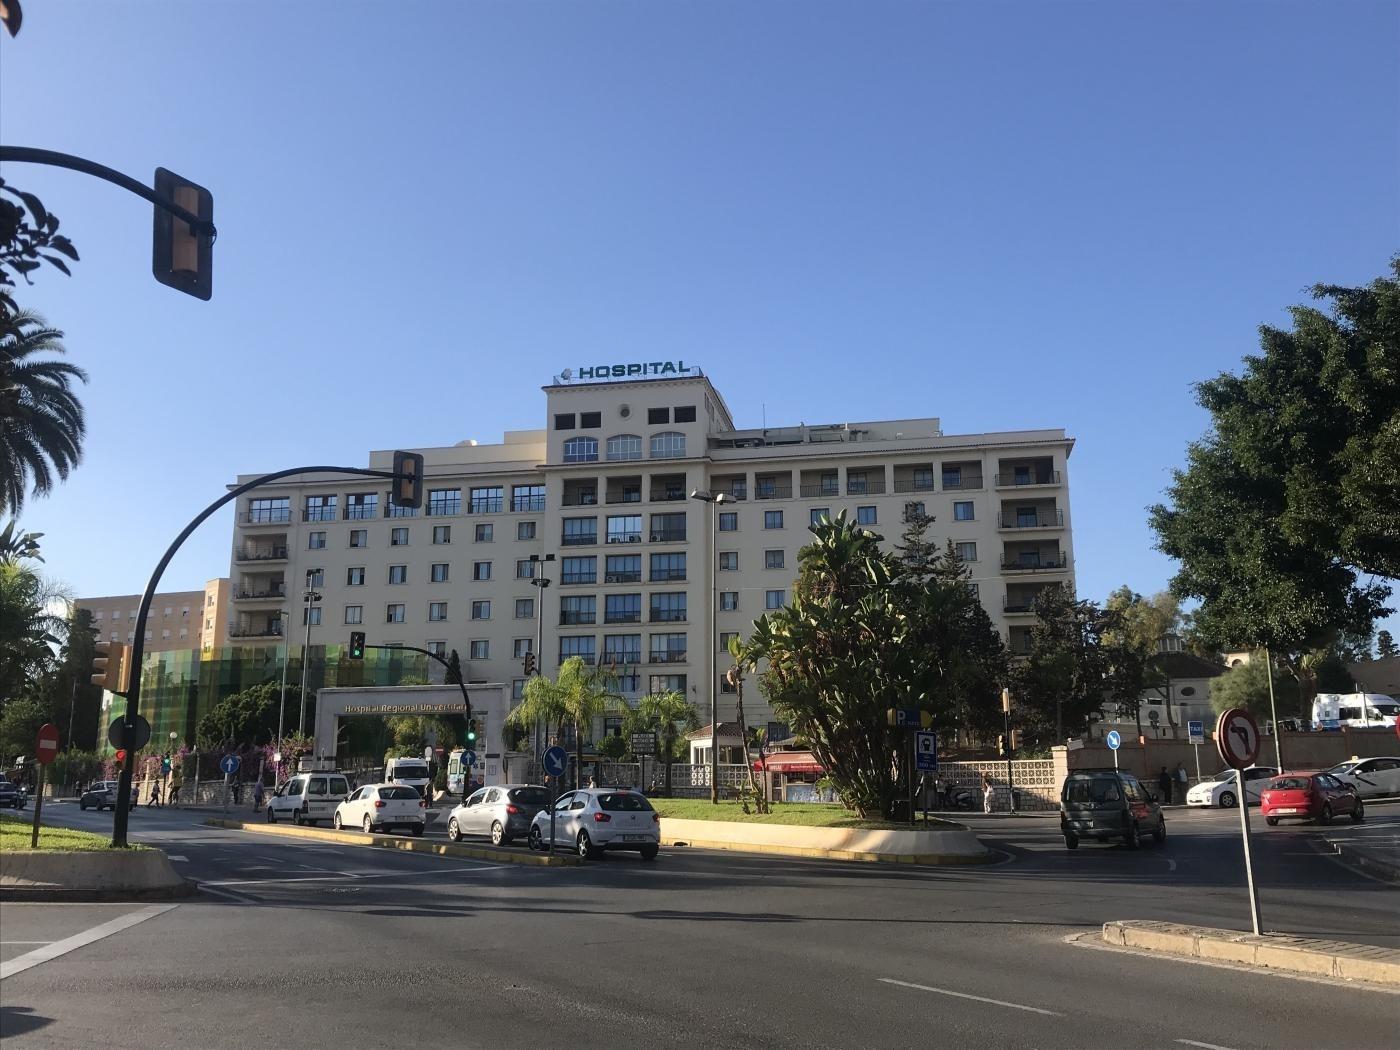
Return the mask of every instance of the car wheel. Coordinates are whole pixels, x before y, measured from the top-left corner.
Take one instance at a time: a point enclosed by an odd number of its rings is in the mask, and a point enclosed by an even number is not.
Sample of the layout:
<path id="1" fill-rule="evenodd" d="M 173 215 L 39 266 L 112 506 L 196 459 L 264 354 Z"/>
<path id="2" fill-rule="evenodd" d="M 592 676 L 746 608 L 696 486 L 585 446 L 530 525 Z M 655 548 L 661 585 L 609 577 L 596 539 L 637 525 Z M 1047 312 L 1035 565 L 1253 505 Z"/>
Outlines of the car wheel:
<path id="1" fill-rule="evenodd" d="M 371 816 L 365 815 L 362 825 L 364 833 L 372 835 L 374 826 Z"/>
<path id="2" fill-rule="evenodd" d="M 1078 848 L 1079 844 L 1079 840 L 1078 836 L 1071 833 L 1066 833 L 1064 836 L 1065 845 L 1067 849 L 1074 850 Z"/>
<path id="3" fill-rule="evenodd" d="M 1353 823 L 1359 823 L 1363 821 L 1364 817 L 1364 809 L 1363 804 L 1359 798 L 1350 816 Z"/>
<path id="4" fill-rule="evenodd" d="M 342 830 L 342 826 L 343 824 L 341 815 L 337 812 L 333 817 L 332 823 L 333 827 L 336 831 Z"/>
<path id="5" fill-rule="evenodd" d="M 413 837 L 421 837 L 424 833 L 424 824 L 416 824 L 411 827 L 410 832 Z"/>
<path id="6" fill-rule="evenodd" d="M 543 844 L 542 835 L 538 827 L 532 826 L 527 837 L 527 843 L 529 848 L 533 851 L 539 851 L 543 849 Z"/>
<path id="7" fill-rule="evenodd" d="M 87 804 L 85 800 L 80 800 L 80 810 L 85 811 L 87 808 Z"/>
<path id="8" fill-rule="evenodd" d="M 302 814 L 300 810 L 293 810 L 293 823 L 297 826 L 302 826 L 304 822 Z"/>
<path id="9" fill-rule="evenodd" d="M 490 839 L 493 845 L 502 845 L 505 839 L 504 830 L 500 822 L 496 821 L 492 823 L 490 834 Z"/>
<path id="10" fill-rule="evenodd" d="M 278 822 L 276 813 L 272 806 L 268 806 L 266 813 L 266 819 L 268 823 L 275 824 Z"/>
<path id="11" fill-rule="evenodd" d="M 1225 791 L 1220 794 L 1219 806 L 1225 809 L 1234 808 L 1237 803 L 1237 797 L 1232 791 Z"/>
<path id="12" fill-rule="evenodd" d="M 579 858 L 583 860 L 588 860 L 593 858 L 598 852 L 587 832 L 588 831 L 580 831 L 578 835 L 576 847 Z"/>
<path id="13" fill-rule="evenodd" d="M 659 847 L 655 846 L 645 846 L 640 851 L 642 860 L 648 862 L 654 861 L 657 857 L 659 852 Z"/>
<path id="14" fill-rule="evenodd" d="M 1265 818 L 1266 822 L 1269 826 L 1278 826 L 1279 822 L 1279 818 L 1270 816 Z"/>
<path id="15" fill-rule="evenodd" d="M 1325 804 L 1319 817 L 1319 823 L 1323 825 L 1330 825 L 1333 818 L 1333 813 L 1330 804 Z"/>
<path id="16" fill-rule="evenodd" d="M 1155 843 L 1161 845 L 1165 843 L 1167 837 L 1165 820 L 1161 820 L 1158 828 L 1152 832 Z"/>
<path id="17" fill-rule="evenodd" d="M 1134 851 L 1140 847 L 1140 835 L 1138 826 L 1135 822 L 1130 827 L 1124 837 L 1124 843 L 1127 848 Z"/>
<path id="18" fill-rule="evenodd" d="M 459 842 L 462 836 L 459 824 L 457 818 L 453 817 L 449 821 L 447 828 L 447 835 L 450 841 L 455 842 Z"/>

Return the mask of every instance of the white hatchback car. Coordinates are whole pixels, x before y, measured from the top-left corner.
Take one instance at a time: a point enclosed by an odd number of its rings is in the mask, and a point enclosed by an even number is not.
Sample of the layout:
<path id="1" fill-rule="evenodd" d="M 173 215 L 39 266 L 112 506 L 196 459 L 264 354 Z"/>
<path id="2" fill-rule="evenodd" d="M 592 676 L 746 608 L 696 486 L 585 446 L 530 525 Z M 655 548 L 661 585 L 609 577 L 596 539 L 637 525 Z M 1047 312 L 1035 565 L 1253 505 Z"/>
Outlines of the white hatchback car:
<path id="1" fill-rule="evenodd" d="M 564 793 L 558 798 L 553 809 L 554 844 L 572 846 L 581 858 L 587 859 L 614 850 L 638 851 L 644 861 L 654 860 L 658 854 L 660 841 L 660 818 L 644 795 L 628 789 L 588 788 Z M 550 836 L 551 811 L 547 809 L 535 815 L 528 836 L 529 847 L 537 850 L 545 848 Z"/>
<path id="2" fill-rule="evenodd" d="M 402 784 L 376 784 L 359 787 L 336 808 L 332 822 L 336 829 L 359 826 L 367 834 L 380 830 L 388 832 L 397 827 L 407 829 L 413 836 L 422 836 L 426 821 L 426 802 L 416 789 Z"/>
<path id="3" fill-rule="evenodd" d="M 1330 775 L 1356 788 L 1358 796 L 1365 799 L 1400 796 L 1400 756 L 1383 756 L 1364 759 L 1352 759 L 1337 765 L 1326 771 Z"/>
<path id="4" fill-rule="evenodd" d="M 1193 786 L 1187 791 L 1186 804 L 1190 806 L 1233 808 L 1239 804 L 1238 791 L 1234 769 L 1226 769 L 1209 779 Z M 1243 770 L 1245 792 L 1249 804 L 1258 805 L 1263 790 L 1279 772 L 1278 768 L 1253 766 Z"/>

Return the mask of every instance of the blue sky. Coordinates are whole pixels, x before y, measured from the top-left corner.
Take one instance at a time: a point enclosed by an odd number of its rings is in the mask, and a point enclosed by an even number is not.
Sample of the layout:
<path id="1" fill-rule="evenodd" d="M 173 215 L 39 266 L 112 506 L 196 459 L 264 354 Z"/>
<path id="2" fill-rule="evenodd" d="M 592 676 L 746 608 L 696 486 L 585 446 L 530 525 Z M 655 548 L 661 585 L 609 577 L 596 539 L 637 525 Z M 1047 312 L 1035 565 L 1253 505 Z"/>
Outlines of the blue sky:
<path id="1" fill-rule="evenodd" d="M 743 425 L 782 423 L 940 415 L 947 432 L 1062 426 L 1078 440 L 1070 465 L 1080 592 L 1097 599 L 1122 582 L 1147 593 L 1165 586 L 1172 565 L 1154 550 L 1144 514 L 1205 424 L 1190 388 L 1256 349 L 1259 323 L 1280 324 L 1311 283 L 1370 281 L 1400 245 L 1400 7 L 1393 3 L 853 2 L 664 3 L 74 2 L 35 0 L 19 37 L 0 42 L 0 139 L 81 154 L 145 179 L 161 164 L 212 188 L 219 228 L 213 302 L 202 303 L 156 284 L 149 273 L 150 207 L 113 187 L 72 173 L 7 166 L 60 216 L 83 256 L 71 279 L 46 271 L 21 299 L 66 332 L 71 358 L 88 369 L 89 442 L 83 467 L 52 499 L 31 501 L 23 523 L 44 534 L 49 568 L 81 595 L 137 591 L 170 537 L 236 474 L 306 462 L 362 462 L 367 449 L 445 444 L 543 424 L 542 382 L 578 361 L 683 359 L 707 370 Z M 199 531 L 165 576 L 168 590 L 228 572 L 229 512 Z"/>

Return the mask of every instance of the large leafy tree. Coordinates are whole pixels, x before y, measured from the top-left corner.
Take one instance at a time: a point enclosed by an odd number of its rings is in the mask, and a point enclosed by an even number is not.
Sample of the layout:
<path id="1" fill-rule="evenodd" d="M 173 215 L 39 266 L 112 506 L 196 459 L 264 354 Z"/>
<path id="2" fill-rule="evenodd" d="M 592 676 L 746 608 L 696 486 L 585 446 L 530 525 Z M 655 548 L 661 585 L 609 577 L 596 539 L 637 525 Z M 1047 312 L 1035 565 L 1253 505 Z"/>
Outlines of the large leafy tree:
<path id="1" fill-rule="evenodd" d="M 1213 679 L 1210 686 L 1211 705 L 1217 713 L 1236 707 L 1247 709 L 1261 724 L 1270 718 L 1269 674 L 1266 668 L 1266 662 L 1261 653 L 1255 658 L 1234 667 L 1224 674 Z M 1298 682 L 1274 667 L 1274 703 L 1280 718 L 1297 716 L 1311 717 L 1300 709 L 1300 692 Z"/>
<path id="2" fill-rule="evenodd" d="M 196 740 L 201 750 L 208 751 L 228 746 L 237 748 L 269 744 L 275 740 L 278 720 L 278 700 L 282 693 L 280 682 L 269 681 L 255 685 L 227 697 L 215 704 L 196 724 Z M 299 706 L 300 688 L 289 683 L 286 695 L 287 710 L 294 713 Z"/>
<path id="3" fill-rule="evenodd" d="M 1125 585 L 1111 592 L 1104 605 L 1101 643 L 1106 649 L 1105 656 L 1106 692 L 1120 715 L 1133 717 L 1137 725 L 1138 735 L 1142 734 L 1141 708 L 1143 693 L 1164 687 L 1167 679 L 1157 659 L 1160 640 L 1166 635 L 1177 631 L 1181 618 L 1178 600 L 1167 591 L 1146 598 Z M 1173 717 L 1169 704 L 1167 710 L 1169 725 Z"/>
<path id="4" fill-rule="evenodd" d="M 1367 636 L 1391 589 L 1371 577 L 1400 577 L 1400 258 L 1396 258 L 1391 274 L 1361 289 L 1318 284 L 1312 293 L 1331 310 L 1296 305 L 1291 330 L 1261 327 L 1261 354 L 1247 357 L 1243 375 L 1223 374 L 1197 387 L 1198 402 L 1211 413 L 1211 432 L 1188 448 L 1187 467 L 1175 473 L 1167 503 L 1149 510 L 1160 548 L 1182 564 L 1172 583 L 1176 593 L 1201 599 L 1194 626 L 1221 647 L 1265 646 L 1288 654 L 1316 648 L 1338 633 Z"/>
<path id="5" fill-rule="evenodd" d="M 56 652 L 66 638 L 67 621 L 52 611 L 54 604 L 64 596 L 26 562 L 17 560 L 0 561 L 0 706 L 29 693 L 56 661 Z"/>
<path id="6" fill-rule="evenodd" d="M 1123 681 L 1141 673 L 1138 667 L 1115 671 L 1114 657 L 1125 661 L 1127 657 L 1113 641 L 1105 641 L 1104 634 L 1122 633 L 1120 621 L 1089 600 L 1076 599 L 1067 587 L 1059 586 L 1042 589 L 1035 602 L 1036 623 L 1031 627 L 1029 656 L 1014 671 L 1018 718 L 1026 737 L 1035 744 L 1063 743 L 1067 733 L 1078 734 L 1098 716 L 1106 700 L 1126 704 L 1133 685 Z"/>
<path id="7" fill-rule="evenodd" d="M 30 485 L 37 496 L 49 493 L 57 479 L 65 479 L 80 460 L 85 430 L 84 410 L 73 389 L 77 382 L 87 382 L 86 372 L 71 363 L 38 356 L 63 353 L 62 332 L 46 326 L 42 318 L 26 310 L 0 315 L 0 511 L 19 513 Z"/>
<path id="8" fill-rule="evenodd" d="M 1389 658 L 1400 655 L 1400 652 L 1390 632 L 1383 629 L 1376 634 L 1376 648 L 1379 658 Z"/>

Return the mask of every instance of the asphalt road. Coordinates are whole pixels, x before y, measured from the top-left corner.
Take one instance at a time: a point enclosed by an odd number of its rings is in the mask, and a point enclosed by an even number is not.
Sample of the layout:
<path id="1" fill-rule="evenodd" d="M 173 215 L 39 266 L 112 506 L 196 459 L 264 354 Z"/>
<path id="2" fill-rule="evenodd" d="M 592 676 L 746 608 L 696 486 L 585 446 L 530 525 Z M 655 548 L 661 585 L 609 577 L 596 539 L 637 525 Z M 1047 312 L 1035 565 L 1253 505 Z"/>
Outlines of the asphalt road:
<path id="1" fill-rule="evenodd" d="M 631 1047 L 1053 1047 L 1390 1048 L 1400 1027 L 1400 996 L 1325 982 L 1201 965 L 1068 943 L 1113 918 L 1162 918 L 1241 928 L 1247 925 L 1235 813 L 1169 811 L 1169 843 L 1136 851 L 1088 844 L 1064 851 L 1053 820 L 972 817 L 980 833 L 1008 855 L 1003 864 L 979 869 L 858 865 L 670 849 L 653 865 L 626 854 L 579 868 L 541 869 L 290 840 L 201 827 L 194 814 L 142 811 L 133 821 L 136 837 L 163 846 L 206 893 L 175 906 L 0 904 L 0 961 L 12 966 L 39 951 L 72 949 L 6 978 L 0 986 L 0 1033 L 9 1047 L 245 1047 L 251 1041 L 296 1047 Z M 1400 946 L 1400 891 L 1341 867 L 1326 851 L 1327 829 L 1258 826 L 1255 842 L 1266 928 Z M 100 829 L 112 818 L 57 804 L 44 811 L 57 822 Z M 1367 825 L 1396 830 L 1400 807 L 1374 807 Z"/>

